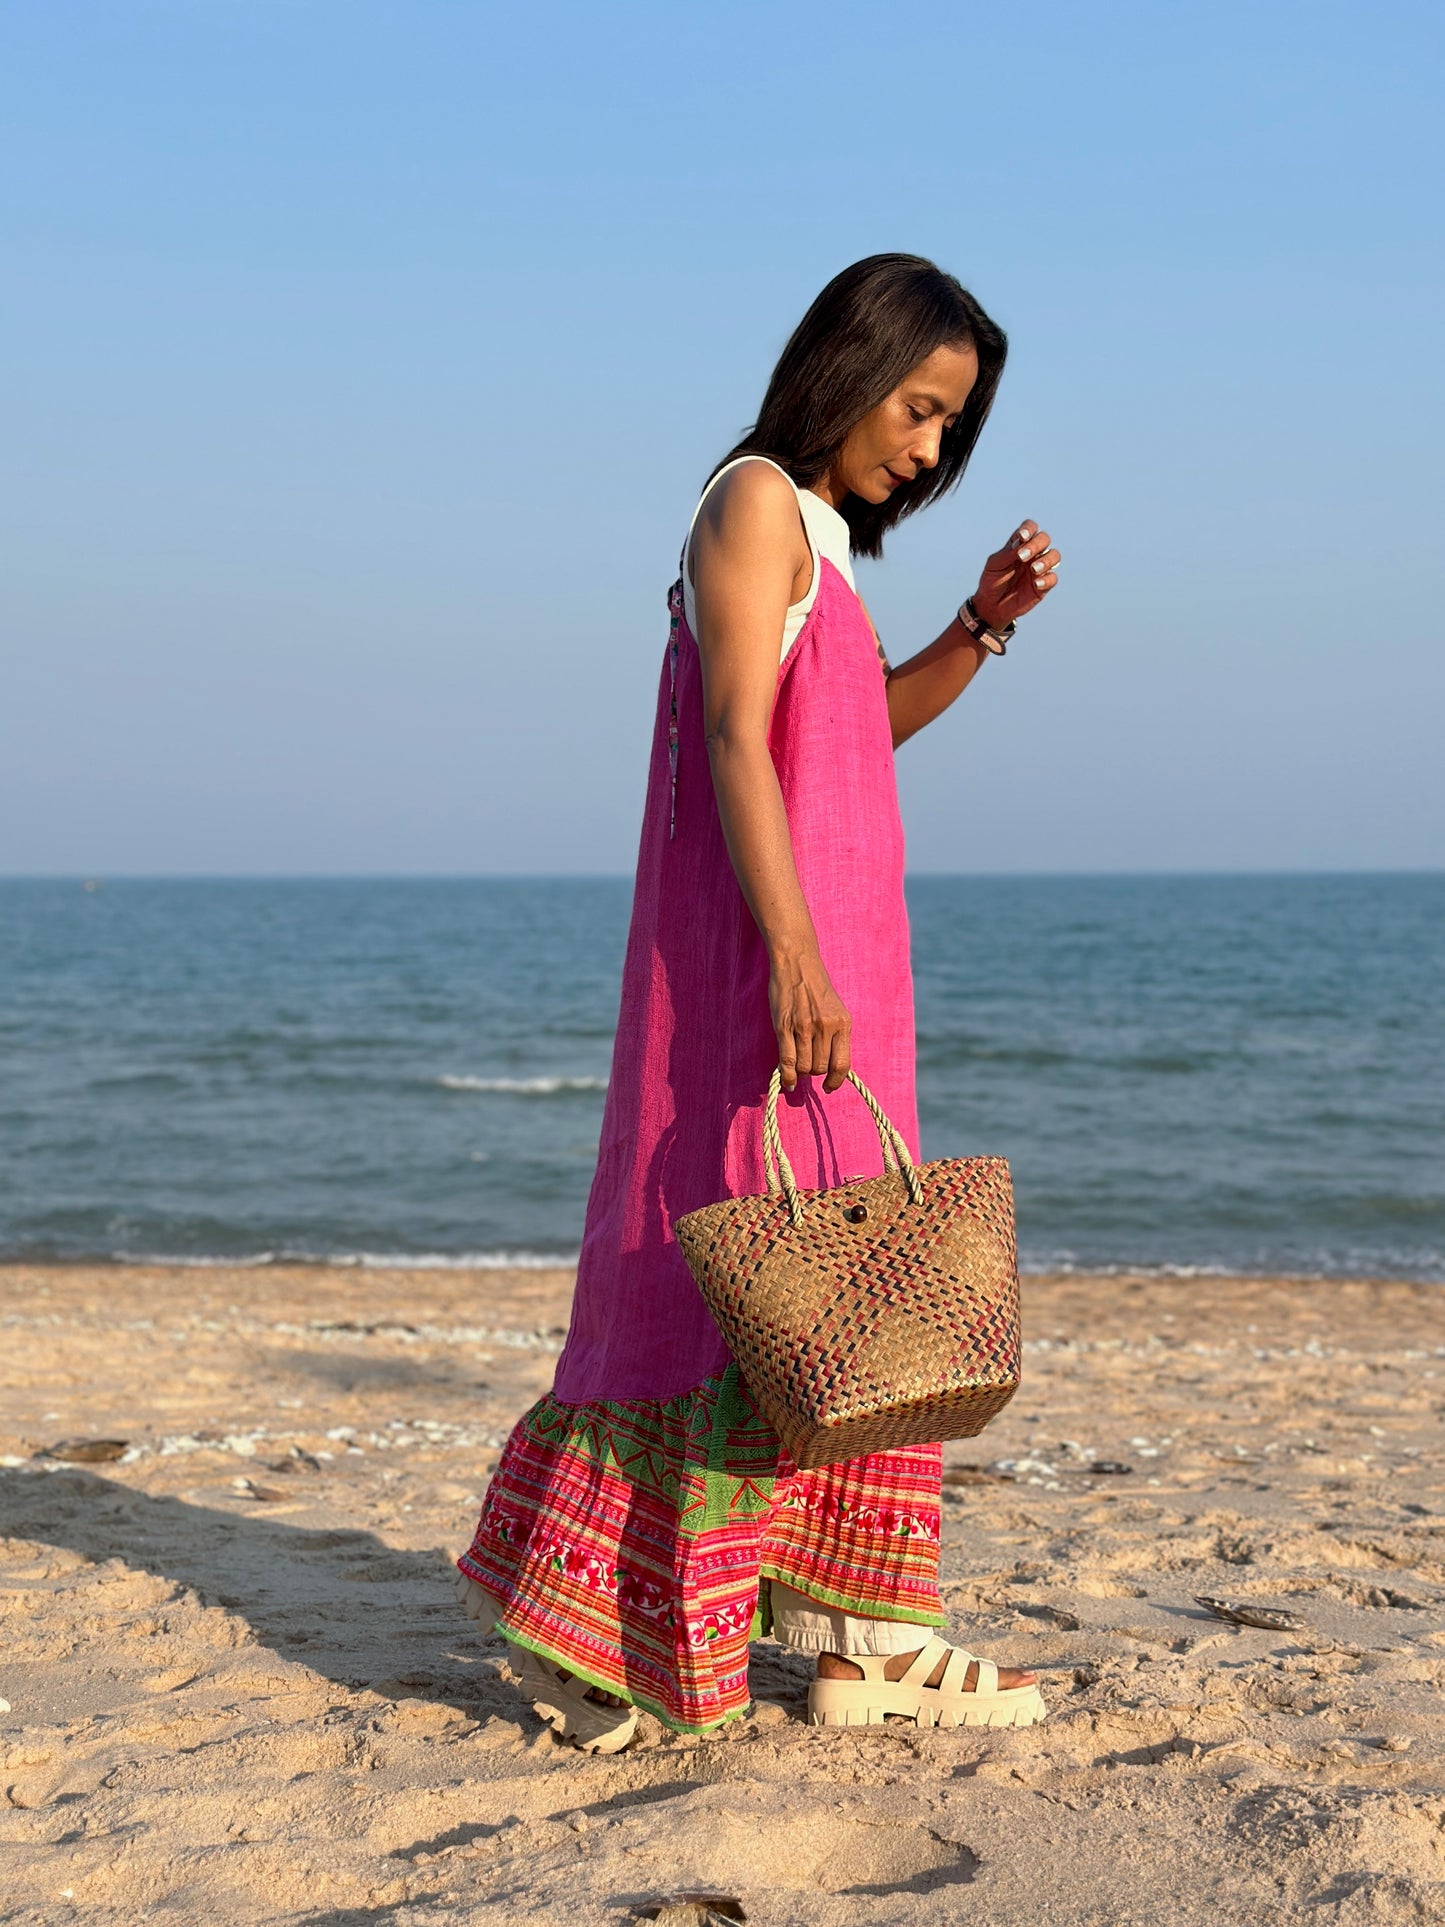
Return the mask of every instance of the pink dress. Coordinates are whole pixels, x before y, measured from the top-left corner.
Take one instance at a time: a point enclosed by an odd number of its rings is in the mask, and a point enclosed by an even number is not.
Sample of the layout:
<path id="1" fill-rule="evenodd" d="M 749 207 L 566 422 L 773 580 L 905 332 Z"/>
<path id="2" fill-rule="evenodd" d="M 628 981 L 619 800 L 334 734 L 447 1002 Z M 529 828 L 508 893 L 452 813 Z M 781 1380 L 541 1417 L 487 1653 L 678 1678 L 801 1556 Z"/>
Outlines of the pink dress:
<path id="1" fill-rule="evenodd" d="M 719 1198 L 762 1192 L 761 1106 L 778 1051 L 768 1003 L 768 956 L 727 857 L 704 739 L 700 659 L 677 583 L 671 593 L 672 630 L 662 671 L 615 1050 L 567 1340 L 552 1393 L 517 1425 L 500 1462 L 461 1571 L 485 1593 L 501 1632 L 684 1728 L 701 1729 L 747 1709 L 747 1638 L 760 1630 L 759 1579 L 775 1578 L 831 1605 L 866 1616 L 942 1624 L 937 1590 L 940 1448 L 921 1447 L 800 1474 L 754 1409 L 671 1233 L 676 1217 Z M 853 1019 L 852 1062 L 919 1156 L 904 851 L 884 679 L 870 623 L 844 577 L 823 557 L 814 605 L 780 667 L 769 735 L 800 879 L 829 976 Z M 801 1185 L 827 1186 L 882 1168 L 876 1129 L 852 1087 L 824 1096 L 821 1079 L 804 1078 L 780 1108 L 781 1136 Z"/>
<path id="2" fill-rule="evenodd" d="M 669 1398 L 725 1367 L 728 1356 L 671 1232 L 673 1218 L 718 1199 L 762 1192 L 761 1107 L 778 1048 L 769 1012 L 767 952 L 734 875 L 722 832 L 704 743 L 700 662 L 695 642 L 680 619 L 676 671 L 678 760 L 673 834 L 666 733 L 670 677 L 663 675 L 614 1058 L 581 1251 L 571 1328 L 555 1382 L 558 1398 Z M 799 877 L 833 984 L 853 1018 L 853 1062 L 917 1155 L 913 1010 L 903 844 L 884 680 L 871 628 L 855 594 L 824 557 L 822 580 L 808 621 L 781 665 L 769 741 L 784 800 Z M 862 1100 L 850 1086 L 824 1097 L 820 1079 L 805 1079 L 780 1109 L 781 1135 L 800 1184 L 825 1186 L 881 1168 L 877 1131 Z"/>

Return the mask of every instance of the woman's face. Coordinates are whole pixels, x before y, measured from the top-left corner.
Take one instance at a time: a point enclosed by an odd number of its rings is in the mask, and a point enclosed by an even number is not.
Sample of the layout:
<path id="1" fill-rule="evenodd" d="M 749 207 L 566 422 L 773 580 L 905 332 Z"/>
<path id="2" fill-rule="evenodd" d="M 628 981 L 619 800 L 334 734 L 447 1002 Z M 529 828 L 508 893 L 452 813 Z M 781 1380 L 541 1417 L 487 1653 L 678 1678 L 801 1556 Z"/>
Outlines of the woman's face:
<path id="1" fill-rule="evenodd" d="M 956 421 L 978 376 L 978 357 L 973 345 L 946 345 L 931 353 L 876 407 L 853 427 L 823 485 L 837 508 L 848 492 L 874 504 L 885 502 L 895 489 L 937 464 L 942 433 Z"/>

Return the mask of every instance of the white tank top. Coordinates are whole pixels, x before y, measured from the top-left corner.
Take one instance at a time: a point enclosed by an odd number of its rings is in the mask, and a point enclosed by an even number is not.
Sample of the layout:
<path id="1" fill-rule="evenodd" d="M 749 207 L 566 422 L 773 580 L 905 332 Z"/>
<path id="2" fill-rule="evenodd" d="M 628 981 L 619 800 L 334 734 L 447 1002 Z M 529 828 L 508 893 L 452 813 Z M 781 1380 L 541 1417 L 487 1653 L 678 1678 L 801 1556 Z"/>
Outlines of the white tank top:
<path id="1" fill-rule="evenodd" d="M 825 556 L 838 570 L 851 589 L 855 588 L 851 564 L 850 535 L 846 521 L 833 507 L 809 489 L 802 489 L 788 477 L 795 491 L 812 558 L 812 577 L 804 598 L 788 607 L 780 644 L 780 665 L 805 623 L 816 598 L 820 577 L 820 557 Z M 780 465 L 761 455 L 744 455 L 725 465 L 710 481 L 694 511 L 684 552 L 682 573 L 685 617 L 690 631 L 696 636 L 694 588 L 689 575 L 692 534 L 702 503 L 719 480 L 744 461 L 764 461 L 786 475 Z"/>

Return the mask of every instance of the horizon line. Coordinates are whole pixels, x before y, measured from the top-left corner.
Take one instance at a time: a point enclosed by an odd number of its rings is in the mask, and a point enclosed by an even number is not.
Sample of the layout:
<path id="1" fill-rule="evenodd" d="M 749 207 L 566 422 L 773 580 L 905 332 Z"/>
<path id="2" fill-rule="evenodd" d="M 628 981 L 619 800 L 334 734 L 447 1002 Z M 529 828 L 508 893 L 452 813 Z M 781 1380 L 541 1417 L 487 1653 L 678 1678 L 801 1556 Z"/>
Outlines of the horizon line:
<path id="1" fill-rule="evenodd" d="M 633 871 L 508 870 L 504 871 L 362 871 L 174 870 L 159 871 L 99 870 L 0 872 L 0 883 L 202 882 L 206 883 L 479 882 L 632 882 Z M 1201 867 L 1180 868 L 976 870 L 907 869 L 904 879 L 974 881 L 1185 879 L 1425 877 L 1445 875 L 1442 864 L 1362 867 Z"/>

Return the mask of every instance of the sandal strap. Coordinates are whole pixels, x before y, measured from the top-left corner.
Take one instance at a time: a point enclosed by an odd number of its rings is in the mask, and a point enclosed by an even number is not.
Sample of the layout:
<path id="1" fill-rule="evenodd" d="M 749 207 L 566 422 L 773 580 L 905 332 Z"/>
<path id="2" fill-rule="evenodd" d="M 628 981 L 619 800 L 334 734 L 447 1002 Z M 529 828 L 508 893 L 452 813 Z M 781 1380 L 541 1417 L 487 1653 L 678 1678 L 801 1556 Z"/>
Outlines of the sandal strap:
<path id="1" fill-rule="evenodd" d="M 590 1699 L 589 1695 L 593 1689 L 593 1683 L 575 1674 L 565 1680 L 558 1680 L 556 1690 L 576 1707 L 586 1709 L 589 1715 L 599 1715 L 619 1723 L 628 1713 L 635 1710 L 630 1703 L 622 1707 L 615 1707 Z M 616 1691 L 612 1688 L 600 1688 L 604 1691 Z"/>
<path id="2" fill-rule="evenodd" d="M 966 1678 L 969 1668 L 975 1661 L 975 1656 L 964 1648 L 950 1646 L 949 1659 L 938 1689 L 943 1695 L 952 1696 L 962 1694 L 966 1688 Z"/>
<path id="3" fill-rule="evenodd" d="M 947 1660 L 936 1692 L 948 1697 L 969 1696 L 970 1690 L 966 1684 L 969 1667 L 977 1666 L 976 1684 L 972 1691 L 980 1695 L 993 1695 L 998 1691 L 999 1669 L 994 1661 L 976 1655 L 964 1648 L 952 1645 L 938 1635 L 932 1635 L 905 1672 L 894 1684 L 921 1690 L 946 1654 Z M 887 1657 L 847 1654 L 849 1662 L 860 1669 L 867 1683 L 884 1683 Z"/>
<path id="4" fill-rule="evenodd" d="M 887 1683 L 885 1670 L 889 1655 L 864 1655 L 851 1653 L 844 1655 L 849 1663 L 862 1671 L 864 1681 L 873 1684 Z"/>
<path id="5" fill-rule="evenodd" d="M 521 1669 L 521 1676 L 527 1684 L 542 1689 L 581 1708 L 586 1708 L 590 1714 L 614 1715 L 619 1721 L 632 1707 L 611 1707 L 588 1698 L 588 1694 L 593 1690 L 591 1682 L 575 1674 L 569 1674 L 565 1667 L 528 1649 L 529 1666 L 525 1661 Z M 616 1689 L 604 1688 L 608 1692 Z"/>
<path id="6" fill-rule="evenodd" d="M 945 1641 L 936 1635 L 931 1636 L 897 1684 L 922 1689 L 945 1653 L 952 1650 Z"/>
<path id="7" fill-rule="evenodd" d="M 950 1647 L 948 1662 L 937 1690 L 945 1696 L 966 1695 L 971 1691 L 981 1696 L 995 1694 L 998 1690 L 999 1669 L 994 1661 L 976 1655 L 961 1647 Z M 967 1674 L 971 1666 L 977 1666 L 976 1682 L 972 1690 L 967 1687 Z"/>

